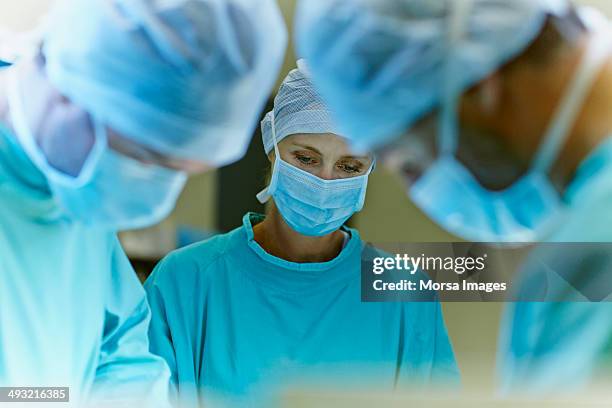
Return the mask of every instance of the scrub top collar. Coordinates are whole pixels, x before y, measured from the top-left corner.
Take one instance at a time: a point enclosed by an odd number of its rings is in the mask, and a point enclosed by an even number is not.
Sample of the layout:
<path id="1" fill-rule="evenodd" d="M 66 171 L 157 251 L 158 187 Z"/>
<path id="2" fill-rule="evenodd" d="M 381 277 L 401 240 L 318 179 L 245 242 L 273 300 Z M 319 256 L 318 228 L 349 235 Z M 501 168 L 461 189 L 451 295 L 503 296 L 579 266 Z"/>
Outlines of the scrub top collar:
<path id="1" fill-rule="evenodd" d="M 358 232 L 353 229 L 342 227 L 350 236 L 346 245 L 334 259 L 328 262 L 312 263 L 298 263 L 285 260 L 267 253 L 254 239 L 253 226 L 265 219 L 264 215 L 253 213 L 247 213 L 243 218 L 243 225 L 248 246 L 252 252 L 263 264 L 254 264 L 252 268 L 247 268 L 250 276 L 265 285 L 288 292 L 302 292 L 309 289 L 320 289 L 325 286 L 351 281 L 355 278 L 360 276 L 360 262 L 362 243 Z"/>

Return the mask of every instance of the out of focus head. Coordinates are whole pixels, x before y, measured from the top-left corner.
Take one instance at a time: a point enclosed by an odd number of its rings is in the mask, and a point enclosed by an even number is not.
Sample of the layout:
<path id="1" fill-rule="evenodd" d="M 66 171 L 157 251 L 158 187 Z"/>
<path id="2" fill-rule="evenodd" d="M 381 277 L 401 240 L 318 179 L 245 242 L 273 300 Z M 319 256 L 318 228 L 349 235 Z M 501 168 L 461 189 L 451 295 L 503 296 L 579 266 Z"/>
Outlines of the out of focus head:
<path id="1" fill-rule="evenodd" d="M 533 242 L 547 236 L 558 226 L 565 204 L 562 199 L 563 190 L 589 149 L 582 145 L 580 154 L 573 154 L 573 147 L 580 144 L 580 133 L 589 135 L 595 126 L 582 126 L 594 85 L 610 57 L 609 23 L 599 24 L 590 12 L 588 16 L 565 0 L 310 0 L 301 2 L 297 26 L 299 51 L 310 60 L 314 83 L 337 115 L 340 128 L 360 148 L 377 148 L 383 161 L 402 172 L 411 198 L 428 216 L 453 233 L 466 239 L 482 242 Z"/>
<path id="2" fill-rule="evenodd" d="M 61 0 L 50 18 L 43 46 L 46 72 L 51 83 L 59 92 L 126 140 L 116 138 L 115 146 L 120 152 L 140 156 L 148 154 L 167 157 L 172 161 L 198 162 L 213 166 L 223 165 L 241 158 L 245 152 L 260 113 L 268 97 L 281 64 L 286 43 L 285 26 L 273 0 L 178 0 L 168 1 L 146 0 Z"/>
<path id="3" fill-rule="evenodd" d="M 286 29 L 274 0 L 61 0 L 49 18 L 40 53 L 35 59 L 21 58 L 13 68 L 9 99 L 12 126 L 25 151 L 46 177 L 51 192 L 68 217 L 85 223 L 114 229 L 145 228 L 163 219 L 173 208 L 186 180 L 186 173 L 194 173 L 237 160 L 243 156 L 281 65 L 286 43 Z"/>
<path id="4" fill-rule="evenodd" d="M 357 148 L 380 148 L 399 141 L 402 136 L 411 138 L 418 133 L 427 146 L 404 140 L 403 156 L 427 153 L 435 157 L 439 123 L 431 120 L 445 103 L 456 103 L 461 136 L 457 149 L 471 158 L 488 158 L 488 163 L 475 163 L 472 167 L 495 165 L 505 169 L 511 162 L 508 179 L 515 178 L 520 166 L 529 163 L 564 90 L 546 80 L 565 47 L 582 41 L 585 29 L 567 0 L 315 0 L 302 2 L 299 9 L 298 42 L 300 52 L 310 60 L 313 79 L 330 105 L 337 113 L 340 129 L 354 139 Z M 508 182 L 495 180 L 490 182 L 495 189 Z M 490 166 L 482 178 L 493 172 Z M 457 97 L 457 101 L 449 101 L 449 95 Z"/>

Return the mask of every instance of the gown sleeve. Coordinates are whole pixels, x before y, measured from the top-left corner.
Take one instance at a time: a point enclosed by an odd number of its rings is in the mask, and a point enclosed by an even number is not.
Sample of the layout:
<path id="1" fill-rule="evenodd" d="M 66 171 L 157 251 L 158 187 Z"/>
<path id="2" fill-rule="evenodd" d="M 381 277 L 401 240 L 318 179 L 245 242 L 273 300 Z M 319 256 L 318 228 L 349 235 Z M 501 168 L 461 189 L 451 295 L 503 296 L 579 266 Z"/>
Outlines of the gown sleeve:
<path id="1" fill-rule="evenodd" d="M 170 402 L 180 406 L 198 406 L 200 399 L 199 385 L 201 369 L 201 351 L 205 343 L 205 325 L 204 306 L 206 297 L 205 290 L 200 284 L 199 265 L 188 256 L 177 256 L 171 253 L 160 262 L 145 283 L 145 288 L 152 313 L 152 318 L 149 330 L 150 351 L 166 360 L 171 372 L 170 383 Z M 208 259 L 207 255 L 201 258 Z"/>
<path id="2" fill-rule="evenodd" d="M 505 312 L 501 333 L 501 341 L 498 359 L 502 392 L 509 393 L 518 390 L 536 393 L 548 393 L 560 390 L 568 391 L 581 389 L 595 376 L 612 338 L 612 289 L 611 285 L 612 257 L 608 250 L 609 244 L 573 244 L 536 249 L 521 273 L 519 299 L 523 296 L 531 300 L 541 296 L 544 302 L 522 301 L 509 304 Z"/>
<path id="3" fill-rule="evenodd" d="M 102 342 L 92 393 L 93 407 L 129 407 L 140 406 L 169 408 L 168 395 L 169 370 L 164 360 L 150 352 L 147 333 L 151 314 L 143 289 L 117 239 L 113 236 L 111 246 L 111 268 L 110 281 L 107 289 Z"/>
<path id="4" fill-rule="evenodd" d="M 460 385 L 460 377 L 454 353 L 448 334 L 437 292 L 420 292 L 414 299 L 396 298 L 398 294 L 393 294 L 385 301 L 396 303 L 399 308 L 398 352 L 397 356 L 395 384 L 397 389 L 427 386 L 447 386 L 453 390 Z M 362 268 L 371 268 L 372 259 L 377 256 L 388 257 L 388 254 L 370 245 L 366 245 L 362 253 Z M 398 275 L 393 278 L 389 278 L 390 281 L 398 281 L 404 278 L 403 272 L 396 270 L 387 270 L 387 274 Z M 419 281 L 428 277 L 420 270 L 412 279 Z"/>
<path id="5" fill-rule="evenodd" d="M 434 322 L 434 339 L 433 344 L 431 378 L 433 382 L 441 381 L 456 385 L 459 384 L 460 376 L 454 353 L 444 320 L 441 306 L 439 302 L 430 303 Z"/>
<path id="6" fill-rule="evenodd" d="M 439 302 L 433 301 L 431 302 L 406 302 L 402 304 L 403 309 L 402 318 L 402 329 L 400 333 L 400 356 L 397 369 L 396 388 L 432 387 L 438 391 L 442 386 L 450 390 L 456 390 L 460 384 L 460 377 L 454 353 L 443 317 L 442 310 Z"/>
<path id="7" fill-rule="evenodd" d="M 148 301 L 152 311 L 152 316 L 149 331 L 150 351 L 163 358 L 169 366 L 171 372 L 170 385 L 170 395 L 171 399 L 176 399 L 178 394 L 177 385 L 178 384 L 177 373 L 178 369 L 177 364 L 176 353 L 172 339 L 172 334 L 169 326 L 166 303 L 166 300 L 161 290 L 157 279 L 159 275 L 163 275 L 167 267 L 167 260 L 163 260 L 156 267 L 153 273 L 145 283 L 145 288 L 147 295 Z"/>

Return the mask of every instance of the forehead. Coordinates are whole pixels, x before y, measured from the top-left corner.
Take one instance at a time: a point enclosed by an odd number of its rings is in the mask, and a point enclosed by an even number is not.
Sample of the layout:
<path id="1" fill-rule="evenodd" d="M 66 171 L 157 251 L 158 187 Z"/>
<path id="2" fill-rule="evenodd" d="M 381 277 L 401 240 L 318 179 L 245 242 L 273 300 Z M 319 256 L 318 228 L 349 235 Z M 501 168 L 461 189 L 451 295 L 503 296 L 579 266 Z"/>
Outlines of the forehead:
<path id="1" fill-rule="evenodd" d="M 338 135 L 330 133 L 311 133 L 307 134 L 294 134 L 288 136 L 281 141 L 280 145 L 294 145 L 296 144 L 314 147 L 318 149 L 321 148 L 342 148 L 348 150 L 349 146 L 346 139 Z"/>

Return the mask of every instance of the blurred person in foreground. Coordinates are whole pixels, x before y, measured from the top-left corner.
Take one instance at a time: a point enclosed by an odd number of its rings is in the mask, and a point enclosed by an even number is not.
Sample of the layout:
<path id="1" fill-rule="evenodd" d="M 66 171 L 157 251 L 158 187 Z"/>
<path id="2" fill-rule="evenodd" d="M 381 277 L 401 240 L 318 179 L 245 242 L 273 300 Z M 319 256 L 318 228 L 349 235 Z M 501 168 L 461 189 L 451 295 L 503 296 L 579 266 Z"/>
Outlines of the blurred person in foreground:
<path id="1" fill-rule="evenodd" d="M 115 236 L 117 230 L 146 227 L 162 220 L 174 206 L 188 175 L 240 159 L 243 155 L 281 63 L 285 45 L 285 27 L 273 1 L 226 0 L 129 1 L 67 0 L 53 8 L 39 44 L 0 72 L 0 370 L 0 387 L 70 387 L 70 406 L 167 406 L 169 371 L 164 361 L 150 353 L 147 335 L 150 313 L 145 294 Z"/>
<path id="2" fill-rule="evenodd" d="M 340 129 L 352 139 L 357 149 L 377 149 L 382 160 L 404 176 L 408 195 L 426 214 L 450 232 L 469 241 L 507 244 L 612 242 L 612 35 L 610 22 L 594 9 L 578 9 L 566 0 L 311 0 L 300 3 L 297 20 L 298 49 L 310 62 L 314 82 L 337 115 Z M 501 386 L 504 391 L 542 394 L 578 390 L 591 381 L 612 341 L 611 264 L 610 250 L 601 252 L 589 246 L 573 247 L 573 262 L 557 263 L 555 268 L 537 267 L 542 254 L 529 258 L 516 282 L 518 299 L 545 301 L 508 303 L 503 323 L 499 352 Z M 551 266 L 565 251 L 560 244 L 543 255 Z"/>

